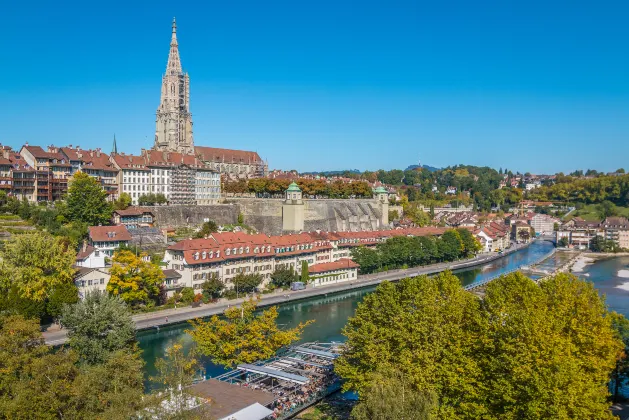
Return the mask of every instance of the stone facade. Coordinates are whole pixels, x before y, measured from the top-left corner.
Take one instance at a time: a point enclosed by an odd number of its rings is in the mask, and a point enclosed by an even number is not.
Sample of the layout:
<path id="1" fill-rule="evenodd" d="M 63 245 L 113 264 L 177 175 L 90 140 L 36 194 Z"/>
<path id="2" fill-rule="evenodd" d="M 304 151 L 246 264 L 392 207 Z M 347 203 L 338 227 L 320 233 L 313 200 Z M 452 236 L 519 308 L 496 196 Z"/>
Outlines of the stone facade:
<path id="1" fill-rule="evenodd" d="M 166 73 L 163 75 L 160 104 L 157 110 L 156 116 L 155 149 L 161 151 L 173 151 L 185 154 L 194 154 L 194 149 L 192 116 L 189 109 L 190 83 L 188 74 L 183 72 L 179 55 L 176 33 L 176 23 L 173 18 L 170 51 L 167 64 Z"/>

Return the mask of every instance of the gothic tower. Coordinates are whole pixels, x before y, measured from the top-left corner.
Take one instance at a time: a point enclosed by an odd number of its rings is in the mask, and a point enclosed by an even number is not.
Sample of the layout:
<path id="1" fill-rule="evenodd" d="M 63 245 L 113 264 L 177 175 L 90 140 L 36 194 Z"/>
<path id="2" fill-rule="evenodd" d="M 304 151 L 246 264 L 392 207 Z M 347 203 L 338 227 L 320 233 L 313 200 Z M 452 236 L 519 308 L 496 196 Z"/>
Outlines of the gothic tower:
<path id="1" fill-rule="evenodd" d="M 163 76 L 161 94 L 161 100 L 156 115 L 156 128 L 154 149 L 162 151 L 170 151 L 188 154 L 194 154 L 194 148 L 192 124 L 192 118 L 189 108 L 189 75 L 183 72 L 180 60 L 176 35 L 176 22 L 173 18 L 171 43 L 166 72 Z"/>

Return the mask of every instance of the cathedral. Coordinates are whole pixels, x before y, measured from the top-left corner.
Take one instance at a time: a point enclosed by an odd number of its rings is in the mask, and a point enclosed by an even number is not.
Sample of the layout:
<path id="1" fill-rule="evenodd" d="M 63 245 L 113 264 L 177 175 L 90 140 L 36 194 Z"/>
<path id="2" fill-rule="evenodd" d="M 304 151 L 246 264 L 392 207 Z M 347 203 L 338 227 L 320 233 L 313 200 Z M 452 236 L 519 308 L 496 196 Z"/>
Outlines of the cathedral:
<path id="1" fill-rule="evenodd" d="M 156 113 L 156 126 L 154 150 L 165 152 L 175 152 L 187 155 L 194 155 L 202 161 L 209 167 L 222 173 L 231 178 L 242 178 L 263 177 L 268 174 L 268 165 L 256 152 L 198 146 L 194 146 L 192 116 L 189 105 L 190 95 L 190 82 L 189 75 L 183 72 L 178 47 L 176 22 L 173 18 L 170 48 L 166 70 L 162 80 L 160 104 Z"/>

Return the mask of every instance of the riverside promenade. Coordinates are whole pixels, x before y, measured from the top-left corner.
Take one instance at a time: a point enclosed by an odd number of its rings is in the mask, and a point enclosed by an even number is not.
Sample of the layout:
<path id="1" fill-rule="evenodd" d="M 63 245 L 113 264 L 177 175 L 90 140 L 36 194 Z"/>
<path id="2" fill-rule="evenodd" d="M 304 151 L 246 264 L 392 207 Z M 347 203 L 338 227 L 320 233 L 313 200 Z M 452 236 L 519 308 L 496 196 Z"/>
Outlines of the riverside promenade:
<path id="1" fill-rule="evenodd" d="M 503 258 L 512 253 L 525 248 L 530 244 L 515 244 L 501 254 L 482 254 L 474 258 L 455 262 L 441 263 L 405 269 L 401 269 L 359 276 L 357 280 L 316 287 L 311 287 L 298 291 L 280 291 L 268 294 L 260 294 L 260 307 L 272 306 L 322 295 L 333 294 L 366 287 L 374 286 L 384 281 L 396 281 L 408 277 L 429 274 L 435 274 L 447 270 L 459 270 L 485 264 Z M 215 303 L 205 304 L 197 307 L 185 306 L 174 309 L 167 309 L 133 315 L 133 319 L 137 330 L 143 330 L 181 323 L 197 318 L 202 318 L 222 313 L 226 309 L 231 306 L 237 306 L 250 297 L 238 298 L 240 299 L 226 300 L 222 299 Z M 55 346 L 64 344 L 67 340 L 67 329 L 45 331 L 43 334 L 46 344 Z"/>

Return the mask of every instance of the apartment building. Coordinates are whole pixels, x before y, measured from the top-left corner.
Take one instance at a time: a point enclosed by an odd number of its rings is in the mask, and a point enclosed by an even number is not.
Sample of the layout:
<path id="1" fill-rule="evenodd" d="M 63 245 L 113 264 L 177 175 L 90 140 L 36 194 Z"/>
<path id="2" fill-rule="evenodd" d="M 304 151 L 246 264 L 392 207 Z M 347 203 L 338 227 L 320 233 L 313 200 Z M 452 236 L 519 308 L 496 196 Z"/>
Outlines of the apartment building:
<path id="1" fill-rule="evenodd" d="M 38 146 L 29 146 L 27 143 L 20 151 L 19 155 L 23 158 L 27 165 L 34 170 L 34 189 L 31 196 L 26 198 L 30 201 L 54 201 L 62 199 L 67 194 L 68 186 L 68 181 L 71 175 L 71 166 L 66 157 L 60 153 L 56 152 L 47 152 Z M 28 194 L 23 191 L 23 195 Z"/>
<path id="2" fill-rule="evenodd" d="M 112 200 L 116 198 L 118 194 L 118 181 L 117 183 L 118 170 L 111 161 L 109 156 L 99 148 L 92 150 L 84 150 L 77 146 L 73 148 L 72 146 L 57 148 L 49 145 L 48 152 L 57 151 L 66 157 L 71 166 L 71 175 L 78 171 L 83 172 L 97 180 L 108 194 L 108 198 Z"/>
<path id="3" fill-rule="evenodd" d="M 313 232 L 275 236 L 260 234 L 251 235 L 241 232 L 230 232 L 214 233 L 204 239 L 192 239 L 181 241 L 167 249 L 164 258 L 167 269 L 176 271 L 181 277 L 176 283 L 178 287 L 191 287 L 199 291 L 206 279 L 215 274 L 222 280 L 227 288 L 234 288 L 233 278 L 240 273 L 261 275 L 263 279 L 262 288 L 269 283 L 271 274 L 278 268 L 291 268 L 300 274 L 303 260 L 308 264 L 310 274 L 317 279 L 316 285 L 324 285 L 332 278 L 336 281 L 349 281 L 356 278 L 357 266 L 352 263 L 333 263 L 351 258 L 350 249 L 357 246 L 373 247 L 391 237 L 398 236 L 440 236 L 447 229 L 430 227 L 389 230 L 385 231 L 341 232 Z"/>
<path id="4" fill-rule="evenodd" d="M 549 234 L 554 232 L 555 225 L 560 223 L 560 220 L 551 216 L 544 214 L 535 214 L 530 220 L 530 226 L 534 229 L 537 234 Z"/>
<path id="5" fill-rule="evenodd" d="M 605 239 L 616 243 L 620 248 L 629 249 L 629 220 L 624 217 L 608 217 L 600 224 L 604 230 L 604 235 Z"/>
<path id="6" fill-rule="evenodd" d="M 114 167 L 118 171 L 117 175 L 118 195 L 121 193 L 128 193 L 130 196 L 134 205 L 138 205 L 138 198 L 149 193 L 151 170 L 147 167 L 145 159 L 141 156 L 137 156 L 124 154 L 114 154 L 110 156 L 110 160 Z"/>

